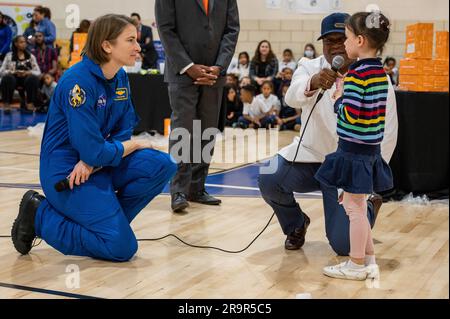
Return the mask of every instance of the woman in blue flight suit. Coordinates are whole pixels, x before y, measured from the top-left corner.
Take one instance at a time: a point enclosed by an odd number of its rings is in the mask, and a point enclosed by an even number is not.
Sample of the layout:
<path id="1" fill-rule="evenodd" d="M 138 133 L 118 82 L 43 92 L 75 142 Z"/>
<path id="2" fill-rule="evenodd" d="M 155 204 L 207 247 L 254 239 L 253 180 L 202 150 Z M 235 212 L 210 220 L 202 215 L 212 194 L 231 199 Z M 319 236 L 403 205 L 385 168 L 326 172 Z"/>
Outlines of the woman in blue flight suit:
<path id="1" fill-rule="evenodd" d="M 133 65 L 140 49 L 136 41 L 137 32 L 132 20 L 125 16 L 107 15 L 97 19 L 90 28 L 83 60 L 67 71 L 58 84 L 50 106 L 41 148 L 40 179 L 46 198 L 33 191 L 26 192 L 21 202 L 18 216 L 12 228 L 12 237 L 15 248 L 22 254 L 26 254 L 31 250 L 35 237 L 41 238 L 54 248 L 66 255 L 87 256 L 100 259 L 122 262 L 131 259 L 137 250 L 137 242 L 130 224 L 137 215 L 154 197 L 158 195 L 176 172 L 177 167 L 170 155 L 152 149 L 151 142 L 130 139 L 137 120 L 131 100 L 128 79 L 122 67 Z M 55 184 L 68 176 L 71 189 L 60 193 L 55 190 Z M 93 175 L 94 168 L 103 168 Z"/>

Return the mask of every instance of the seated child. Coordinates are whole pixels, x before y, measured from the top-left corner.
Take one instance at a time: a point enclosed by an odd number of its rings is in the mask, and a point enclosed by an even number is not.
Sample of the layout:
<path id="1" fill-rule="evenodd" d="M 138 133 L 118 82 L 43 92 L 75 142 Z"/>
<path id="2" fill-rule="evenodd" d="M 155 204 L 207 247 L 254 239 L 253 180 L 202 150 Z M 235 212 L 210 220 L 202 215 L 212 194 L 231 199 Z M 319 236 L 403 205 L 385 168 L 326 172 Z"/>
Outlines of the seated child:
<path id="1" fill-rule="evenodd" d="M 242 128 L 262 128 L 260 127 L 269 128 L 273 124 L 275 120 L 275 116 L 270 116 L 266 111 L 266 107 L 264 103 L 260 100 L 255 97 L 256 88 L 252 85 L 248 85 L 241 88 L 241 100 L 244 104 L 243 111 L 243 115 L 239 118 L 238 122 L 238 126 Z"/>
<path id="2" fill-rule="evenodd" d="M 276 124 L 281 107 L 280 101 L 277 96 L 273 94 L 273 83 L 269 81 L 266 81 L 262 84 L 261 89 L 261 94 L 256 97 L 258 99 L 265 105 L 265 111 L 269 117 L 270 116 L 271 116 L 273 120 L 272 124 Z"/>
<path id="3" fill-rule="evenodd" d="M 285 100 L 285 96 L 290 86 L 286 84 L 282 87 L 282 91 L 281 110 L 279 115 L 279 119 L 278 123 L 280 126 L 280 131 L 285 130 L 291 130 L 300 131 L 301 125 L 301 109 L 295 109 L 286 104 Z"/>
<path id="4" fill-rule="evenodd" d="M 54 79 L 54 78 L 51 74 L 47 73 L 45 74 L 44 74 L 42 78 L 43 84 L 40 90 L 42 98 L 42 105 L 40 109 L 40 111 L 45 112 L 47 112 L 48 108 L 50 104 L 50 101 L 54 93 L 57 84 Z"/>

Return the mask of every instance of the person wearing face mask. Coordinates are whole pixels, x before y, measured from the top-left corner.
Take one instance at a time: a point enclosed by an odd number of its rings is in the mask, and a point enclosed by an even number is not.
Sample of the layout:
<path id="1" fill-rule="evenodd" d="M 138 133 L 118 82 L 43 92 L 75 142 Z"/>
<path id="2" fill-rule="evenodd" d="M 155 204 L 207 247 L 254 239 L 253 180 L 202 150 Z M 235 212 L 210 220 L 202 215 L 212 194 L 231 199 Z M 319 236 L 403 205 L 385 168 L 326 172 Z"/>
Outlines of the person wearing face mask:
<path id="1" fill-rule="evenodd" d="M 304 57 L 310 59 L 316 59 L 316 50 L 313 44 L 309 43 L 305 45 L 304 52 Z"/>

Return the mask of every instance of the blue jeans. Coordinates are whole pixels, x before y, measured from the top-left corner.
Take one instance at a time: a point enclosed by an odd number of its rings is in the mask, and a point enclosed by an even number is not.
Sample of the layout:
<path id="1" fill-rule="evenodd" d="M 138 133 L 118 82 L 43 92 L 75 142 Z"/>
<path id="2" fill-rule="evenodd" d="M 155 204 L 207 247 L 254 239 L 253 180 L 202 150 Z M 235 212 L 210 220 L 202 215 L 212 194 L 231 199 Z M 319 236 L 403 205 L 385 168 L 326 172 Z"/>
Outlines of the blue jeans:
<path id="1" fill-rule="evenodd" d="M 267 116 L 265 117 L 260 120 L 261 126 L 262 127 L 254 127 L 257 128 L 268 128 L 276 123 L 276 117 L 272 115 L 271 116 Z M 251 123 L 251 122 L 244 117 L 245 116 L 240 116 L 238 120 L 238 123 L 241 128 L 248 128 Z"/>
<path id="2" fill-rule="evenodd" d="M 92 175 L 86 183 L 64 192 L 57 193 L 53 186 L 60 177 L 55 177 L 55 164 L 51 167 L 41 167 L 42 176 L 41 180 L 46 198 L 38 208 L 35 223 L 36 234 L 54 248 L 65 255 L 86 256 L 99 259 L 120 262 L 128 261 L 136 253 L 138 246 L 135 236 L 130 224 L 142 209 L 155 197 L 160 194 L 165 186 L 176 172 L 177 165 L 168 154 L 153 150 L 142 150 L 133 153 L 123 159 L 118 167 L 106 167 L 97 173 Z M 57 163 L 63 162 L 65 158 L 61 158 Z"/>
<path id="3" fill-rule="evenodd" d="M 339 205 L 338 200 L 337 189 L 333 187 L 328 187 L 318 182 L 314 177 L 321 164 L 319 163 L 297 163 L 293 164 L 277 154 L 278 166 L 277 172 L 273 174 L 261 174 L 259 177 L 259 188 L 264 199 L 273 209 L 279 221 L 284 234 L 288 235 L 304 225 L 304 219 L 301 208 L 295 199 L 294 192 L 301 193 L 306 193 L 316 191 L 321 191 L 323 195 L 323 202 L 325 217 L 325 225 L 326 235 L 333 250 L 340 256 L 347 256 L 350 251 L 349 226 L 349 219 L 342 205 Z M 368 201 L 368 218 L 372 227 L 374 226 L 375 218 L 372 204 Z"/>

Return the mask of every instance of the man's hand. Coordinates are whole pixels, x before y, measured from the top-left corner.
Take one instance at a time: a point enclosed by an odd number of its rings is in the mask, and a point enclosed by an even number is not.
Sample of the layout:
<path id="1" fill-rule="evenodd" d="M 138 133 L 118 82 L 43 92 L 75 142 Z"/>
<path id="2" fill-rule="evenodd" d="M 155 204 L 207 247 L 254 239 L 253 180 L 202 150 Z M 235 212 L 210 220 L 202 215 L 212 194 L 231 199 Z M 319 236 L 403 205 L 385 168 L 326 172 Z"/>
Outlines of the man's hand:
<path id="1" fill-rule="evenodd" d="M 86 182 L 89 178 L 93 171 L 93 167 L 90 166 L 82 161 L 80 161 L 75 167 L 71 174 L 69 176 L 69 181 L 70 189 L 73 190 L 74 186 L 74 184 L 78 186 L 82 185 L 81 184 Z"/>
<path id="2" fill-rule="evenodd" d="M 322 69 L 321 72 L 313 76 L 311 80 L 311 90 L 322 89 L 327 90 L 332 88 L 337 79 L 340 75 L 332 70 L 330 69 Z"/>
<path id="3" fill-rule="evenodd" d="M 201 78 L 209 78 L 214 81 L 217 77 L 211 74 L 207 73 L 210 72 L 210 68 L 204 65 L 194 64 L 185 72 L 194 80 L 197 80 Z"/>
<path id="4" fill-rule="evenodd" d="M 216 83 L 221 71 L 220 67 L 215 66 L 211 67 L 207 67 L 203 65 L 199 67 L 203 68 L 201 70 L 202 73 L 200 77 L 196 78 L 194 78 L 195 82 L 194 83 L 195 85 L 206 86 L 212 86 Z"/>
<path id="5" fill-rule="evenodd" d="M 218 77 L 219 77 L 222 70 L 219 66 L 213 66 L 209 68 L 209 73 Z"/>

